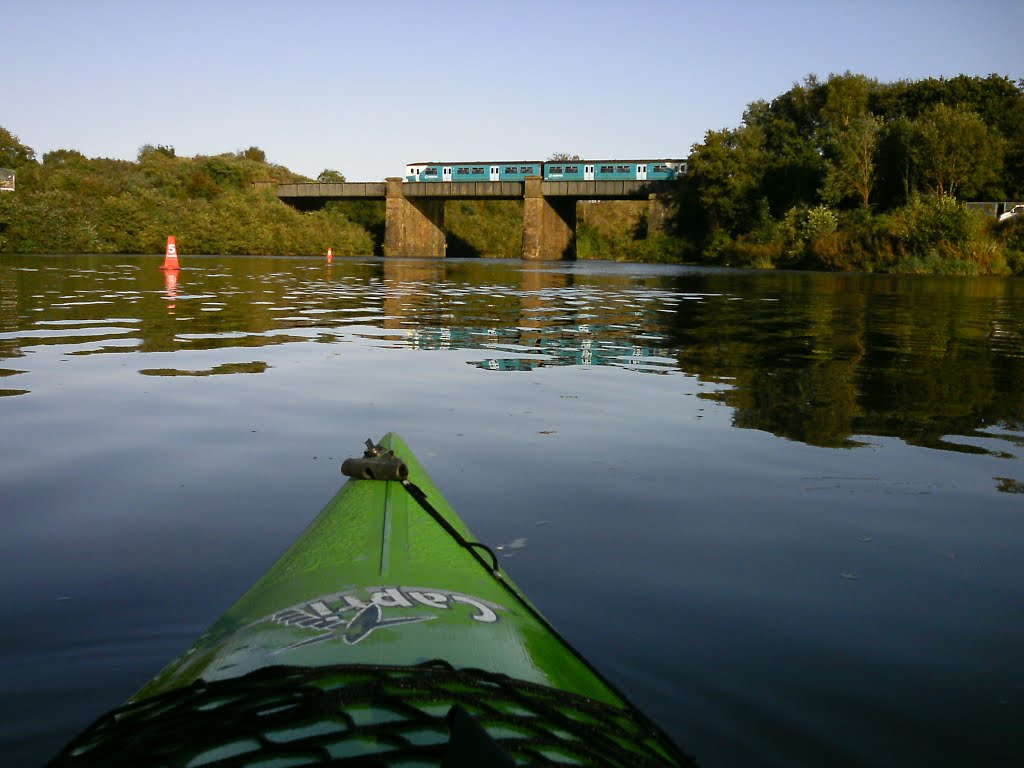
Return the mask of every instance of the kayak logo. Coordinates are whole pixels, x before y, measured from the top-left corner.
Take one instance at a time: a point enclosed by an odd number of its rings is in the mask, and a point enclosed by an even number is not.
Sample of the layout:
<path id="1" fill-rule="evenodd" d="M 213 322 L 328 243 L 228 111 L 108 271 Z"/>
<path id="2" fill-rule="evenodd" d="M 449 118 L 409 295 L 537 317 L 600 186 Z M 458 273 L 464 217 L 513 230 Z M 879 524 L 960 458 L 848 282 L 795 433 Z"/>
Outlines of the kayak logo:
<path id="1" fill-rule="evenodd" d="M 455 606 L 467 606 L 470 620 L 491 625 L 499 621 L 498 611 L 505 611 L 503 606 L 458 592 L 415 587 L 380 587 L 366 590 L 356 590 L 326 595 L 272 614 L 271 620 L 282 625 L 320 631 L 320 634 L 281 649 L 278 653 L 340 637 L 346 644 L 355 645 L 379 629 L 433 620 L 439 617 L 443 611 L 456 610 Z"/>

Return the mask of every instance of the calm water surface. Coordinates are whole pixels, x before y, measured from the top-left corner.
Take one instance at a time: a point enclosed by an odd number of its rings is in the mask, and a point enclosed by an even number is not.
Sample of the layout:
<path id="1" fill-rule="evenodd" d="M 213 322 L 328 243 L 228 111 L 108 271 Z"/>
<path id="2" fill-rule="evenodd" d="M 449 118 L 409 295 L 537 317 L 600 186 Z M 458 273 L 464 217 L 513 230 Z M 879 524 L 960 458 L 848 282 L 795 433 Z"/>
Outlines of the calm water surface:
<path id="1" fill-rule="evenodd" d="M 486 261 L 420 261 L 191 258 L 173 284 L 153 257 L 0 257 L 0 571 L 4 614 L 0 629 L 0 753 L 6 766 L 38 765 L 101 712 L 121 703 L 205 628 L 279 556 L 341 484 L 338 466 L 368 437 L 399 430 L 479 539 L 503 548 L 509 572 L 565 635 L 705 766 L 868 766 L 1024 764 L 1024 281 L 739 272 L 586 263 L 543 265 Z"/>

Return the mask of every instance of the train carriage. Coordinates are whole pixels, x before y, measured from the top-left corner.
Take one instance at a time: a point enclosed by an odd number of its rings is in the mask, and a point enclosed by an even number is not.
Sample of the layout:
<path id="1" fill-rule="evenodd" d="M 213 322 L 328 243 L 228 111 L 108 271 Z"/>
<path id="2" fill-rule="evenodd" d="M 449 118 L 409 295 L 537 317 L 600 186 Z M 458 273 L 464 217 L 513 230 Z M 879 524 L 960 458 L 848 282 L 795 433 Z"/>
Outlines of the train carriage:
<path id="1" fill-rule="evenodd" d="M 485 162 L 447 162 L 415 163 L 406 166 L 405 180 L 409 182 L 436 182 L 521 181 L 529 177 L 541 176 L 543 163 L 539 161 L 489 161 Z"/>
<path id="2" fill-rule="evenodd" d="M 670 180 L 686 172 L 686 161 L 677 159 L 667 160 L 589 160 L 550 162 L 544 163 L 544 179 L 554 181 L 625 180 Z"/>

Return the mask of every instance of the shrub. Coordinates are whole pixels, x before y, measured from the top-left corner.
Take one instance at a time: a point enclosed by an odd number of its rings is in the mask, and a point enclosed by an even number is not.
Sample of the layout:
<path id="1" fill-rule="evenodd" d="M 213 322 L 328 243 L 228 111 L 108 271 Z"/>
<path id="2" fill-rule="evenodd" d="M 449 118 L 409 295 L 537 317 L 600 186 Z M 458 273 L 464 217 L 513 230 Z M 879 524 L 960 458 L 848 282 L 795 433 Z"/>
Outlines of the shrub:
<path id="1" fill-rule="evenodd" d="M 992 227 L 993 235 L 1003 245 L 1005 258 L 1009 269 L 1016 275 L 1024 275 L 1024 216 L 1018 216 L 1006 221 L 994 223 Z"/>
<path id="2" fill-rule="evenodd" d="M 1002 244 L 988 235 L 984 216 L 969 209 L 949 195 L 918 196 L 892 216 L 891 231 L 899 258 L 893 267 L 894 271 L 943 273 L 950 274 L 1004 274 L 1009 271 L 1004 257 Z"/>

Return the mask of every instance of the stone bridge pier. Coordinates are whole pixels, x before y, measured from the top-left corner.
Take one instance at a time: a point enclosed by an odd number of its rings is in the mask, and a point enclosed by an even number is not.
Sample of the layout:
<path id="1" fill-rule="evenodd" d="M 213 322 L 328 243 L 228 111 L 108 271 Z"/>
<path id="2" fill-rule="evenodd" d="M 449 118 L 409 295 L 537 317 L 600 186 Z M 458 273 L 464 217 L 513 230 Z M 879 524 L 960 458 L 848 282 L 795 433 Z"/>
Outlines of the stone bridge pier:
<path id="1" fill-rule="evenodd" d="M 648 197 L 648 202 L 647 235 L 663 234 L 667 231 L 670 214 L 668 207 L 663 196 L 656 193 L 651 193 Z"/>
<path id="2" fill-rule="evenodd" d="M 402 177 L 388 177 L 386 183 L 384 256 L 389 257 L 444 257 L 446 253 L 446 242 L 444 230 L 444 199 L 430 198 L 409 199 L 404 195 Z"/>
<path id="3" fill-rule="evenodd" d="M 561 198 L 549 198 L 542 195 L 542 178 L 535 177 L 524 180 L 524 209 L 522 255 L 523 260 L 575 260 L 576 204 L 576 199 L 571 197 Z"/>

